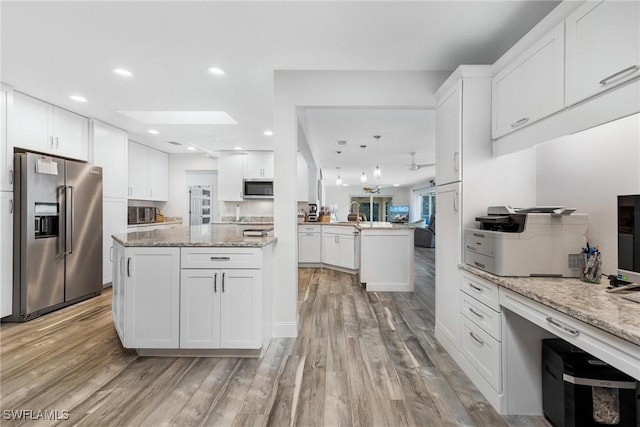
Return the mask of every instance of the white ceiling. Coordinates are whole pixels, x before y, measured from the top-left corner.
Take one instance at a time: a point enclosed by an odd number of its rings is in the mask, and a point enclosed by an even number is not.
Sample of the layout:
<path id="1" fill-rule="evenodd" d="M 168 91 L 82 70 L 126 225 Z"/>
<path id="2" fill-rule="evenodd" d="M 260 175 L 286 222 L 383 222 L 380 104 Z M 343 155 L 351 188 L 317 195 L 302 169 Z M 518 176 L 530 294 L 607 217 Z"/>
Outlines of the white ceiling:
<path id="1" fill-rule="evenodd" d="M 1 79 L 15 89 L 128 130 L 130 138 L 168 152 L 185 152 L 189 143 L 212 151 L 232 149 L 235 145 L 251 150 L 272 148 L 272 137 L 263 136 L 264 130 L 272 128 L 273 70 L 379 70 L 440 71 L 453 70 L 459 64 L 491 64 L 557 5 L 557 1 L 233 1 L 178 2 L 172 1 L 1 2 Z M 331 141 L 335 138 L 372 142 L 374 132 L 382 135 L 381 150 L 395 150 L 391 161 L 409 160 L 408 151 L 418 151 L 418 163 L 433 161 L 433 152 L 417 147 L 417 137 L 432 138 L 433 131 L 414 117 L 427 112 L 388 112 L 389 118 L 380 117 L 384 112 L 310 111 L 310 141 L 324 141 L 314 149 L 320 166 L 331 165 Z M 149 110 L 227 111 L 238 125 L 152 125 L 161 133 L 152 136 L 146 132 L 149 127 L 117 112 Z M 135 73 L 132 79 L 117 77 L 110 71 L 115 67 L 125 68 Z M 219 66 L 228 72 L 223 78 L 206 73 L 209 66 Z M 394 121 L 417 122 L 417 128 L 400 130 Z M 80 105 L 67 97 L 79 93 L 89 100 Z M 167 141 L 180 141 L 183 147 L 172 146 Z"/>

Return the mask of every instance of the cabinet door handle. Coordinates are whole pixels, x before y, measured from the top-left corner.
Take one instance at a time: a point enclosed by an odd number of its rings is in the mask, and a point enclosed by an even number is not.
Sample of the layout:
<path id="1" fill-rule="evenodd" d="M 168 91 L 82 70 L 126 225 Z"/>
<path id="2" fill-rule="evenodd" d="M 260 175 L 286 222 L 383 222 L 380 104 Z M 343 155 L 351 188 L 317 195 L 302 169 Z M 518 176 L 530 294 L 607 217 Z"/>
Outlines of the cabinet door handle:
<path id="1" fill-rule="evenodd" d="M 214 261 L 229 261 L 230 259 L 230 257 L 226 256 L 213 256 L 209 258 L 211 259 L 209 260 Z"/>
<path id="2" fill-rule="evenodd" d="M 127 277 L 131 277 L 130 270 L 131 259 L 129 256 L 127 259 Z"/>
<path id="3" fill-rule="evenodd" d="M 454 171 L 459 171 L 459 152 L 454 152 L 453 159 Z"/>
<path id="4" fill-rule="evenodd" d="M 114 249 L 112 245 L 110 248 L 109 258 L 112 263 L 114 261 L 113 256 L 113 249 Z"/>
<path id="5" fill-rule="evenodd" d="M 523 125 L 529 121 L 529 117 L 524 117 L 511 124 L 511 128 L 516 128 Z"/>
<path id="6" fill-rule="evenodd" d="M 214 293 L 217 293 L 217 273 L 214 273 Z"/>
<path id="7" fill-rule="evenodd" d="M 12 198 L 11 200 L 9 200 L 10 205 L 9 206 L 9 214 L 13 214 L 14 212 L 14 202 Z"/>
<path id="8" fill-rule="evenodd" d="M 59 137 L 55 137 L 56 144 L 55 147 L 56 151 L 59 147 Z"/>
<path id="9" fill-rule="evenodd" d="M 640 65 L 633 65 L 629 67 L 628 67 L 613 74 L 605 78 L 598 83 L 603 86 L 604 86 L 608 84 L 610 80 L 621 75 L 631 72 L 632 73 L 640 69 Z"/>
<path id="10" fill-rule="evenodd" d="M 222 291 L 224 294 L 225 290 L 225 274 L 223 271 L 222 276 Z"/>
<path id="11" fill-rule="evenodd" d="M 9 184 L 13 184 L 14 175 L 13 170 L 9 170 Z"/>
<path id="12" fill-rule="evenodd" d="M 312 237 L 316 235 L 313 233 L 307 233 L 304 235 Z"/>
<path id="13" fill-rule="evenodd" d="M 53 149 L 54 143 L 54 137 L 52 136 L 48 137 L 50 138 L 50 148 Z"/>
<path id="14" fill-rule="evenodd" d="M 484 317 L 484 315 L 476 311 L 471 307 L 469 307 L 468 310 L 470 312 L 480 319 L 483 319 Z"/>
<path id="15" fill-rule="evenodd" d="M 484 342 L 481 338 L 477 337 L 474 333 L 470 331 L 469 334 L 473 340 L 477 342 L 479 345 L 483 346 L 484 344 Z"/>
<path id="16" fill-rule="evenodd" d="M 455 195 L 453 201 L 453 208 L 454 212 L 458 212 L 458 202 L 459 194 L 457 190 L 455 193 Z"/>
<path id="17" fill-rule="evenodd" d="M 547 317 L 546 320 L 548 323 L 561 330 L 568 333 L 569 334 L 574 337 L 577 337 L 580 333 L 580 331 L 575 329 L 571 328 L 563 323 L 554 319 L 551 317 Z"/>
<path id="18" fill-rule="evenodd" d="M 482 288 L 471 283 L 468 283 L 469 286 L 473 289 L 480 293 L 484 292 Z"/>

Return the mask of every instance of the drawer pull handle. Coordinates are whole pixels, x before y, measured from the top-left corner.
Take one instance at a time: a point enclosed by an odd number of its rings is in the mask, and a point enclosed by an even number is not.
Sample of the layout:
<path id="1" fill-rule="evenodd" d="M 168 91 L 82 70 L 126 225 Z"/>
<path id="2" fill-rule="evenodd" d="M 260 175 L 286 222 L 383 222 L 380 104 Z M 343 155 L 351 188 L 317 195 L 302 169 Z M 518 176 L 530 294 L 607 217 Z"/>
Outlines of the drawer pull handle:
<path id="1" fill-rule="evenodd" d="M 485 235 L 483 234 L 477 233 L 473 233 L 473 235 L 474 237 L 485 238 Z"/>
<path id="2" fill-rule="evenodd" d="M 214 293 L 217 293 L 217 273 L 214 273 Z"/>
<path id="3" fill-rule="evenodd" d="M 478 267 L 482 269 L 485 269 L 486 267 L 485 265 L 476 261 L 474 261 L 474 264 Z"/>
<path id="4" fill-rule="evenodd" d="M 230 259 L 231 258 L 227 256 L 221 257 L 216 257 L 212 256 L 211 258 L 210 256 L 211 261 L 229 261 Z"/>
<path id="5" fill-rule="evenodd" d="M 225 290 L 225 274 L 223 271 L 222 276 L 222 291 L 224 294 Z"/>
<path id="6" fill-rule="evenodd" d="M 525 124 L 529 121 L 529 117 L 525 117 L 521 119 L 520 119 L 515 122 L 511 124 L 511 128 L 516 128 Z"/>
<path id="7" fill-rule="evenodd" d="M 469 283 L 469 285 L 470 287 L 478 292 L 482 293 L 483 291 L 483 289 L 482 288 L 471 283 Z"/>
<path id="8" fill-rule="evenodd" d="M 480 313 L 479 313 L 472 308 L 470 307 L 467 309 L 473 314 L 480 319 L 483 319 L 484 317 L 484 315 Z"/>
<path id="9" fill-rule="evenodd" d="M 476 250 L 477 252 L 477 249 L 471 246 L 467 245 L 466 246 L 467 250 L 470 250 L 475 252 Z"/>
<path id="10" fill-rule="evenodd" d="M 600 81 L 599 84 L 603 86 L 608 84 L 610 80 L 623 74 L 624 74 L 637 71 L 640 67 L 639 65 L 632 65 L 609 76 Z"/>
<path id="11" fill-rule="evenodd" d="M 313 233 L 306 233 L 305 235 L 308 236 L 313 237 L 316 235 Z"/>
<path id="12" fill-rule="evenodd" d="M 469 332 L 469 334 L 474 341 L 475 341 L 482 346 L 484 345 L 484 341 L 480 338 L 476 336 L 473 332 Z"/>
<path id="13" fill-rule="evenodd" d="M 566 332 L 574 337 L 576 337 L 580 334 L 580 330 L 573 329 L 562 323 L 556 320 L 551 317 L 546 317 L 546 321 L 557 328 L 565 332 Z"/>

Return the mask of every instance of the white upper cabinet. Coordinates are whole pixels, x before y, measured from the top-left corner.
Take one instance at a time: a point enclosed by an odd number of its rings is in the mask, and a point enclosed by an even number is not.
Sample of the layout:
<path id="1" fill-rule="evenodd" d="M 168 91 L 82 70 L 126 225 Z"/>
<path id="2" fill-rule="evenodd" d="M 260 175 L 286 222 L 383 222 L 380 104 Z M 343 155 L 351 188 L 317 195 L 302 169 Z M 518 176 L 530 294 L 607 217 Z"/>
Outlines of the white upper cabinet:
<path id="1" fill-rule="evenodd" d="M 98 121 L 94 120 L 92 124 L 93 158 L 93 164 L 103 167 L 103 198 L 128 198 L 128 172 L 127 168 L 128 160 L 128 144 L 127 133 L 119 129 Z"/>
<path id="2" fill-rule="evenodd" d="M 640 75 L 640 1 L 607 1 L 593 2 L 587 2 L 566 19 L 566 102 L 570 105 L 604 91 Z"/>
<path id="3" fill-rule="evenodd" d="M 168 201 L 168 154 L 130 141 L 129 144 L 129 190 L 128 188 L 129 199 L 142 200 Z"/>
<path id="4" fill-rule="evenodd" d="M 492 135 L 494 139 L 498 138 L 560 110 L 564 107 L 564 22 L 537 42 L 493 78 L 492 83 Z"/>
<path id="5" fill-rule="evenodd" d="M 58 156 L 81 160 L 88 161 L 88 119 L 84 117 L 20 93 L 14 93 L 14 98 L 11 128 L 12 142 L 15 147 L 23 148 Z"/>
<path id="6" fill-rule="evenodd" d="M 274 169 L 274 157 L 273 152 L 249 152 L 246 157 L 244 179 L 273 179 Z"/>
<path id="7" fill-rule="evenodd" d="M 0 191 L 13 191 L 13 148 L 11 139 L 8 134 L 9 111 L 12 109 L 13 91 L 3 86 L 0 89 Z"/>
<path id="8" fill-rule="evenodd" d="M 168 154 L 157 150 L 150 149 L 148 160 L 149 164 L 148 171 L 148 183 L 150 191 L 150 196 L 151 200 L 164 201 L 168 201 L 168 175 L 169 171 L 168 160 Z"/>
<path id="9" fill-rule="evenodd" d="M 246 155 L 242 154 L 234 154 L 232 155 L 222 156 L 219 158 L 218 181 L 218 199 L 221 201 L 243 201 L 243 177 L 244 163 Z"/>
<path id="10" fill-rule="evenodd" d="M 461 180 L 461 161 L 460 156 L 462 144 L 462 102 L 463 82 L 461 79 L 438 100 L 436 114 L 436 181 L 438 185 L 459 181 Z"/>

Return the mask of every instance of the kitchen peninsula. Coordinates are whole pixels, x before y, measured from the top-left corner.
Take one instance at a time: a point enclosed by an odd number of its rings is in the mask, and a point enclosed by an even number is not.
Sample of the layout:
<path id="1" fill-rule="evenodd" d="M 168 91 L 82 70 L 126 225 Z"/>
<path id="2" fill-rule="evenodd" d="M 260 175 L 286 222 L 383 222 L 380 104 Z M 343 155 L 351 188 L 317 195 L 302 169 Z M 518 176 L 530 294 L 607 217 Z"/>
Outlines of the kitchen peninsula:
<path id="1" fill-rule="evenodd" d="M 267 349 L 271 336 L 271 319 L 273 247 L 277 239 L 271 235 L 272 226 L 213 224 L 207 225 L 136 232 L 122 235 L 114 235 L 112 317 L 123 347 L 135 349 L 142 355 L 179 355 L 200 356 L 211 355 L 260 356 Z M 247 229 L 268 231 L 267 236 L 247 237 L 242 233 Z"/>
<path id="2" fill-rule="evenodd" d="M 299 223 L 298 232 L 299 251 L 298 256 L 300 266 L 325 266 L 352 273 L 359 273 L 361 283 L 365 284 L 367 291 L 410 292 L 414 290 L 414 226 L 406 224 L 371 222 L 343 222 L 321 223 L 309 222 Z"/>

